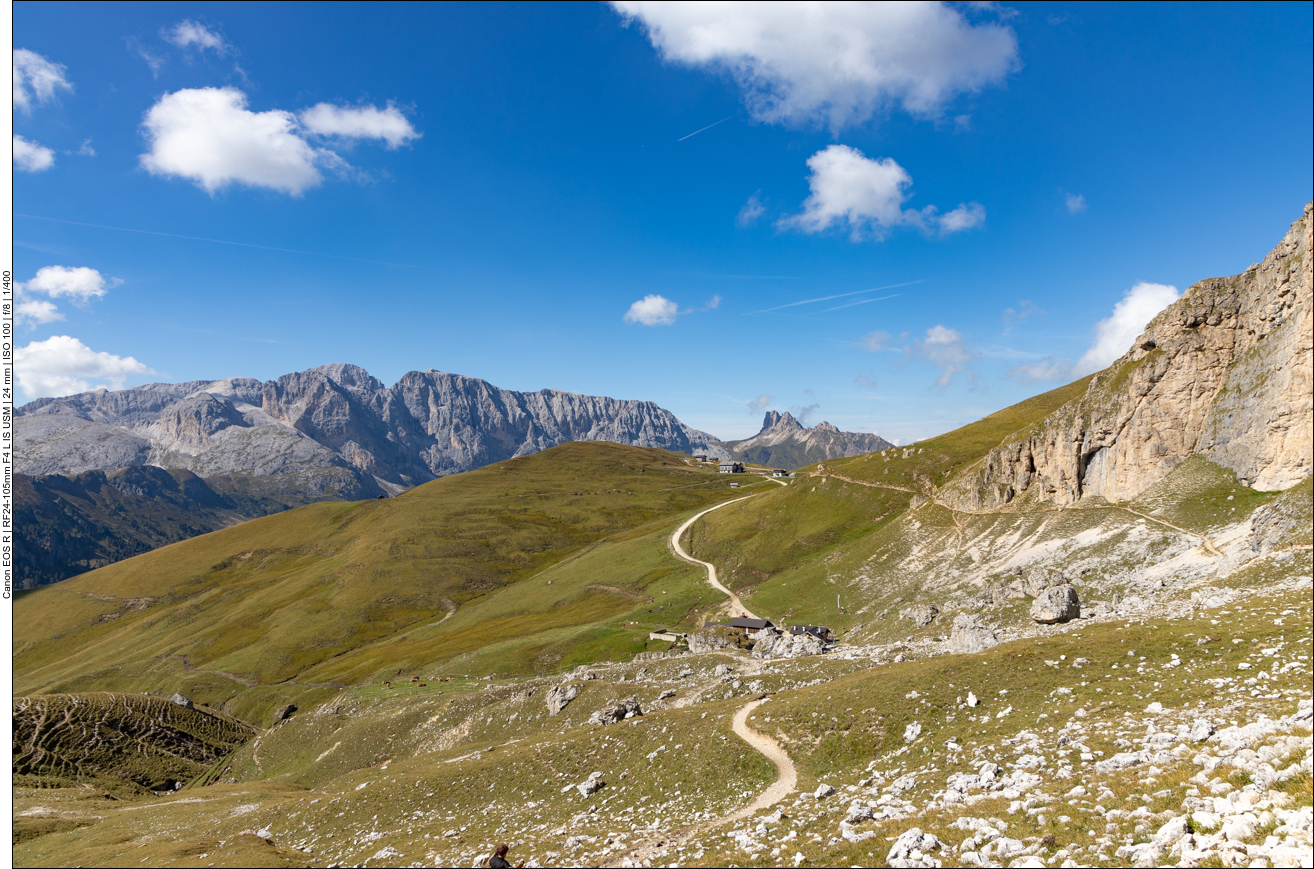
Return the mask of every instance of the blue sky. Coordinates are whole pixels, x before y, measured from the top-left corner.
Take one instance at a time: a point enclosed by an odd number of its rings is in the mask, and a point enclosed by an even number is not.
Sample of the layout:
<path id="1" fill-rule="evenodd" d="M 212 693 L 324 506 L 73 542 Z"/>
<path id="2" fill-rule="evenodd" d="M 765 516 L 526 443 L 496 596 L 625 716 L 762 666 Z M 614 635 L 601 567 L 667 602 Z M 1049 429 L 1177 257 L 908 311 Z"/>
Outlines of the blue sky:
<path id="1" fill-rule="evenodd" d="M 953 428 L 1107 363 L 1154 312 L 1197 279 L 1238 272 L 1263 257 L 1312 196 L 1311 4 L 822 7 L 623 5 L 21 4 L 12 13 L 21 89 L 15 93 L 14 268 L 24 294 L 19 383 L 33 396 L 97 386 L 247 376 L 263 379 L 329 362 L 355 362 L 390 384 L 408 370 L 438 368 L 525 390 L 548 387 L 658 402 L 689 424 L 725 438 L 752 435 L 769 407 L 906 442 Z"/>

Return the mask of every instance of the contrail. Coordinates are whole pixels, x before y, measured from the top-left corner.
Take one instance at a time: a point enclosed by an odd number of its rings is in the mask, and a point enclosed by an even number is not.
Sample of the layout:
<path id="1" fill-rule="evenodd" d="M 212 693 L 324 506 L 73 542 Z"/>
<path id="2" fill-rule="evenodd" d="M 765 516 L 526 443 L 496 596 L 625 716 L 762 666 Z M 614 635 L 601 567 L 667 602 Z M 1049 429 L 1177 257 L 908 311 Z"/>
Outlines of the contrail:
<path id="1" fill-rule="evenodd" d="M 275 247 L 231 241 L 137 229 L 94 224 L 34 215 L 15 213 L 14 216 L 80 226 L 189 240 L 193 240 L 272 251 L 293 253 L 346 260 L 365 263 L 386 265 L 399 267 L 414 268 L 419 266 L 371 260 L 325 253 Z"/>
<path id="2" fill-rule="evenodd" d="M 737 112 L 727 117 L 703 128 L 678 139 L 677 138 L 677 143 L 685 140 L 717 125 L 738 116 L 741 112 Z"/>
<path id="3" fill-rule="evenodd" d="M 929 278 L 856 291 L 794 302 L 749 313 L 754 314 L 765 313 L 792 307 L 862 294 L 928 282 Z"/>
<path id="4" fill-rule="evenodd" d="M 901 296 L 902 294 L 895 294 L 887 296 L 862 300 L 845 304 L 828 309 L 821 312 L 823 313 L 839 310 L 845 308 L 877 301 L 885 300 Z"/>

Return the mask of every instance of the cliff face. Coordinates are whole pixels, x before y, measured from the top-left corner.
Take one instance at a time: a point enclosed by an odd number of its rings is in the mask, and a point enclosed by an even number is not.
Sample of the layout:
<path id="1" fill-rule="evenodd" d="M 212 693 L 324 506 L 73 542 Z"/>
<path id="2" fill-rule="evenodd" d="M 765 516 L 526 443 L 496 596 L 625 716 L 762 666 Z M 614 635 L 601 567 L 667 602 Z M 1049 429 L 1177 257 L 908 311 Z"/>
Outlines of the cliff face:
<path id="1" fill-rule="evenodd" d="M 395 490 L 575 440 L 596 440 L 729 457 L 717 439 L 690 428 L 652 402 L 628 401 L 549 390 L 525 393 L 500 389 L 482 380 L 434 371 L 408 373 L 390 388 L 356 366 L 334 364 L 286 375 L 266 383 L 244 378 L 176 384 L 155 384 L 117 392 L 100 391 L 32 402 L 18 410 L 18 471 L 30 474 L 66 474 L 148 464 L 191 471 L 201 476 L 232 475 L 297 478 L 320 497 L 369 497 L 388 488 Z"/>
<path id="2" fill-rule="evenodd" d="M 1124 356 L 1093 378 L 1084 396 L 1059 409 L 1042 423 L 1002 443 L 974 469 L 948 485 L 941 497 L 966 509 L 996 509 L 1020 499 L 1065 506 L 1093 496 L 1113 501 L 1130 501 L 1195 452 L 1235 471 L 1244 484 L 1263 490 L 1287 489 L 1311 474 L 1312 379 L 1311 206 L 1307 206 L 1280 244 L 1259 264 L 1236 276 L 1200 281 L 1154 319 Z"/>
<path id="3" fill-rule="evenodd" d="M 791 414 L 768 411 L 765 415 L 762 430 L 752 438 L 725 444 L 736 453 L 734 457 L 757 463 L 788 468 L 798 468 L 831 458 L 856 456 L 885 449 L 893 445 L 874 434 L 845 432 L 825 421 L 806 429 Z"/>

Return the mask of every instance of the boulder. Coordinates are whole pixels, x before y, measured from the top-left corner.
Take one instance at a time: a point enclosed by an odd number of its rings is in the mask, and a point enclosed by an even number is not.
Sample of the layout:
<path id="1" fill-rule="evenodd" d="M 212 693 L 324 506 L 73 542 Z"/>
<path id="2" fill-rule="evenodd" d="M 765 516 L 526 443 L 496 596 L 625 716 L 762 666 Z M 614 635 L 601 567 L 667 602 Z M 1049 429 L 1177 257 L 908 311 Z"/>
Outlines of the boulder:
<path id="1" fill-rule="evenodd" d="M 1209 739 L 1215 731 L 1214 725 L 1210 721 L 1203 719 L 1198 719 L 1193 723 L 1190 733 L 1190 738 L 1195 742 L 1203 742 Z"/>
<path id="2" fill-rule="evenodd" d="M 904 739 L 906 743 L 912 743 L 921 735 L 922 728 L 919 722 L 913 722 L 906 726 L 904 734 Z"/>
<path id="3" fill-rule="evenodd" d="M 809 634 L 791 635 L 763 629 L 755 635 L 755 641 L 751 654 L 755 658 L 794 658 L 822 654 L 825 646 L 822 640 Z"/>
<path id="4" fill-rule="evenodd" d="M 193 709 L 194 705 L 192 701 L 184 696 L 176 693 L 172 696 L 171 701 L 175 704 L 188 709 Z"/>
<path id="5" fill-rule="evenodd" d="M 602 780 L 602 773 L 595 771 L 584 781 L 575 786 L 582 796 L 587 797 L 592 795 L 605 786 L 606 782 Z"/>
<path id="6" fill-rule="evenodd" d="M 819 785 L 813 795 L 818 800 L 834 795 L 837 792 L 833 786 L 824 783 Z"/>
<path id="7" fill-rule="evenodd" d="M 1075 590 L 1068 584 L 1047 588 L 1038 595 L 1033 602 L 1030 613 L 1032 620 L 1042 624 L 1053 624 L 1067 622 L 1080 616 L 1080 600 Z"/>
<path id="8" fill-rule="evenodd" d="M 886 865 L 900 869 L 907 867 L 915 867 L 919 869 L 923 867 L 940 867 L 942 862 L 930 855 L 943 846 L 933 834 L 923 834 L 919 828 L 912 828 L 900 835 L 887 854 Z"/>
<path id="9" fill-rule="evenodd" d="M 297 707 L 293 704 L 287 704 L 278 708 L 275 714 L 275 721 L 283 721 L 289 719 L 293 713 L 297 711 Z"/>
<path id="10" fill-rule="evenodd" d="M 917 627 L 926 627 L 933 622 L 940 611 L 937 606 L 926 604 L 917 604 L 899 612 L 899 617 L 913 621 Z"/>
<path id="11" fill-rule="evenodd" d="M 575 685 L 557 685 L 548 691 L 545 699 L 549 716 L 556 716 L 572 701 L 580 694 L 580 688 Z"/>
<path id="12" fill-rule="evenodd" d="M 640 704 L 635 697 L 629 697 L 610 705 L 606 706 L 592 714 L 588 720 L 589 724 L 604 726 L 616 723 L 632 717 L 637 717 L 643 714 Z"/>
<path id="13" fill-rule="evenodd" d="M 978 616 L 960 613 L 954 620 L 950 639 L 945 650 L 952 654 L 972 654 L 981 652 L 999 644 L 997 633 L 994 629 L 981 623 Z"/>

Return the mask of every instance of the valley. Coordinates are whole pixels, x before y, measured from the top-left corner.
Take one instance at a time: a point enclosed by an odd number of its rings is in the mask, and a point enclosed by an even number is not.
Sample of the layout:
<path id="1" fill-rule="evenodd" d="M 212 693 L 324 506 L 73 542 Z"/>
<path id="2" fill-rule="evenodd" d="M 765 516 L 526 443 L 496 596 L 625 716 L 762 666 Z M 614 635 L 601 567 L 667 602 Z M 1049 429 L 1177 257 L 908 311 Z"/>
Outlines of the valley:
<path id="1" fill-rule="evenodd" d="M 780 480 L 761 467 L 729 475 L 683 451 L 594 440 L 566 442 L 412 486 L 392 497 L 312 503 L 193 537 L 21 594 L 15 603 L 14 702 L 28 746 L 13 781 L 17 865 L 477 866 L 503 841 L 529 866 L 979 866 L 1303 865 L 1311 852 L 1311 654 L 1314 575 L 1314 491 L 1311 473 L 1311 208 L 1284 240 L 1245 274 L 1194 284 L 1109 368 L 914 445 L 823 458 Z M 820 632 L 783 643 L 771 627 L 738 630 L 724 621 L 743 615 Z M 125 739 L 77 740 L 82 721 L 112 722 Z"/>

